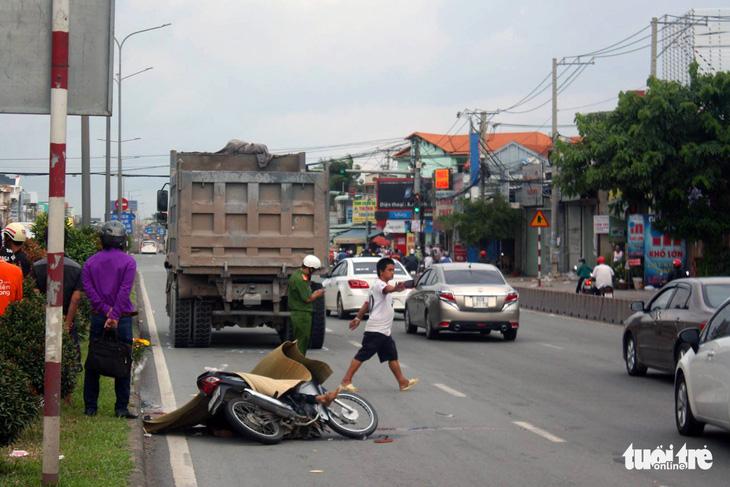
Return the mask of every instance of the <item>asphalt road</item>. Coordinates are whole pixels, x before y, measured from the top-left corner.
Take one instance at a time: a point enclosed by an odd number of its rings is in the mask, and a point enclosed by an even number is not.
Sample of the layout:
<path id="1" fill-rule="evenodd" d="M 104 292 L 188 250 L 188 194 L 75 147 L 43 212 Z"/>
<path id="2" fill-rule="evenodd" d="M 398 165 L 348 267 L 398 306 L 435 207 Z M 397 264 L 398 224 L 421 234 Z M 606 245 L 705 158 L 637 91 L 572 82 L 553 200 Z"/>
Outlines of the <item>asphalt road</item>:
<path id="1" fill-rule="evenodd" d="M 363 365 L 353 381 L 376 409 L 380 422 L 376 435 L 387 434 L 395 441 L 383 444 L 345 439 L 331 432 L 316 441 L 285 441 L 275 446 L 263 446 L 240 437 L 218 438 L 201 428 L 169 435 L 187 446 L 190 455 L 172 459 L 172 464 L 192 466 L 198 486 L 237 485 L 375 485 L 424 486 L 430 485 L 611 486 L 726 486 L 730 473 L 730 434 L 708 426 L 704 436 L 693 440 L 679 436 L 674 425 L 672 375 L 651 372 L 641 379 L 627 376 L 621 356 L 620 326 L 523 311 L 516 342 L 504 342 L 500 335 L 444 335 L 437 341 L 427 341 L 423 333 L 406 335 L 401 317 L 397 317 L 393 330 L 405 376 L 421 378 L 412 391 L 401 392 L 386 365 L 372 360 Z M 261 357 L 280 344 L 275 332 L 267 328 L 214 331 L 212 346 L 206 349 L 172 349 L 165 310 L 163 256 L 137 256 L 159 336 L 177 405 L 182 405 L 198 392 L 194 382 L 205 366 L 228 364 L 231 370 L 250 371 Z M 709 470 L 628 470 L 623 455 L 628 448 L 678 451 L 686 443 L 687 449 L 708 449 L 714 460 Z M 309 352 L 308 356 L 328 362 L 335 372 L 324 386 L 335 389 L 357 348 L 362 331 L 348 331 L 346 321 L 329 317 L 324 349 Z M 175 486 L 166 435 L 145 437 L 147 475 L 152 485 Z M 146 412 L 159 411 L 161 402 L 156 365 L 152 359 L 142 373 L 141 396 Z"/>

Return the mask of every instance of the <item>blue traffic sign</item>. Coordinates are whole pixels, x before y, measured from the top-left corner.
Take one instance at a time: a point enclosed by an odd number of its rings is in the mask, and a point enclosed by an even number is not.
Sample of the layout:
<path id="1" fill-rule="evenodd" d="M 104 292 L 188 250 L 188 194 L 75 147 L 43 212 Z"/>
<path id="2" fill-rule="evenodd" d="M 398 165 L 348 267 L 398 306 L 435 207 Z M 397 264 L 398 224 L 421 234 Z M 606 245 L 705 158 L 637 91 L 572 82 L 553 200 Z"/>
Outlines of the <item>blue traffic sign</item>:
<path id="1" fill-rule="evenodd" d="M 163 227 L 159 227 L 157 230 L 157 234 L 160 235 L 165 235 L 166 233 L 166 229 Z"/>
<path id="2" fill-rule="evenodd" d="M 152 234 L 154 233 L 154 229 L 151 227 L 146 227 L 144 233 L 147 234 Z"/>

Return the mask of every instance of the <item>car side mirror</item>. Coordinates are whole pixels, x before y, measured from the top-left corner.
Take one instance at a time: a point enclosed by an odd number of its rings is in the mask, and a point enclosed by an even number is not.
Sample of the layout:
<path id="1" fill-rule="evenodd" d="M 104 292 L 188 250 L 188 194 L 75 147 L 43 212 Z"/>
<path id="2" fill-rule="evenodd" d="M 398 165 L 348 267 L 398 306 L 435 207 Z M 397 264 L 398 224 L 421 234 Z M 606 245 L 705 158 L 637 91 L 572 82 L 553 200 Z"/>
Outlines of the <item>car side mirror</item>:
<path id="1" fill-rule="evenodd" d="M 630 308 L 631 310 L 636 312 L 643 311 L 644 309 L 644 302 L 642 301 L 635 301 L 631 303 Z"/>
<path id="2" fill-rule="evenodd" d="M 689 328 L 682 331 L 679 335 L 679 341 L 683 343 L 687 344 L 692 348 L 695 353 L 697 353 L 699 347 L 700 335 L 700 330 L 697 328 Z"/>

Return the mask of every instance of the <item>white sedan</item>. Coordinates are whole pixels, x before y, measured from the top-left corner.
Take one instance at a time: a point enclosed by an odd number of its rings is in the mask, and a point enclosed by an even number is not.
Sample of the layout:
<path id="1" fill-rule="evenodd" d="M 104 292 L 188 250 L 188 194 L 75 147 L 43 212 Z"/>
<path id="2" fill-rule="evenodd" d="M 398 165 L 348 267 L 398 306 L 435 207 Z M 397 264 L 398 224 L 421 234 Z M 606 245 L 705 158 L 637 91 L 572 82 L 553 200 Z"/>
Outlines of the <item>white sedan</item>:
<path id="1" fill-rule="evenodd" d="M 691 347 L 679 361 L 675 374 L 675 416 L 677 428 L 680 434 L 687 436 L 699 436 L 707 423 L 730 431 L 730 298 L 724 304 L 719 307 L 701 331 L 696 328 L 686 330 L 680 333 L 680 340 Z"/>
<path id="2" fill-rule="evenodd" d="M 343 259 L 331 272 L 324 275 L 323 287 L 325 291 L 325 308 L 327 316 L 334 310 L 340 319 L 346 319 L 350 313 L 357 312 L 368 298 L 370 288 L 377 279 L 376 263 L 381 259 L 377 257 L 355 257 Z M 403 282 L 413 279 L 399 261 L 395 261 L 395 272 L 393 280 L 388 283 L 393 285 L 399 282 Z M 407 289 L 402 292 L 392 293 L 394 309 L 401 312 L 404 310 L 406 298 L 413 289 Z"/>
<path id="3" fill-rule="evenodd" d="M 156 241 L 147 240 L 149 241 L 143 241 L 141 245 L 140 252 L 142 254 L 157 254 L 158 250 Z"/>

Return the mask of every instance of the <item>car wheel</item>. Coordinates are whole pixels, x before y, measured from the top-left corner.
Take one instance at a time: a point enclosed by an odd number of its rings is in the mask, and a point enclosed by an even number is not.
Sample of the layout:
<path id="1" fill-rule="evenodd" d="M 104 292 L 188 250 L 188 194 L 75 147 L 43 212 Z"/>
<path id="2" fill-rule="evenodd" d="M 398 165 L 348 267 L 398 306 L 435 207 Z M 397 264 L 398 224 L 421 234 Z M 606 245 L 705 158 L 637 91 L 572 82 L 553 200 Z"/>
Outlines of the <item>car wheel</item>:
<path id="1" fill-rule="evenodd" d="M 426 332 L 426 339 L 433 340 L 438 339 L 439 331 L 434 329 L 430 320 L 430 316 L 427 310 L 425 315 L 424 320 Z"/>
<path id="2" fill-rule="evenodd" d="M 629 335 L 625 342 L 624 355 L 627 372 L 631 376 L 642 376 L 646 374 L 647 368 L 639 363 L 637 355 L 636 344 L 632 335 Z"/>
<path id="3" fill-rule="evenodd" d="M 341 296 L 342 295 L 338 294 L 337 299 L 337 318 L 342 319 L 346 319 L 349 317 L 349 313 L 345 312 L 344 309 Z"/>
<path id="4" fill-rule="evenodd" d="M 505 341 L 513 341 L 516 339 L 517 333 L 517 329 L 512 328 L 508 328 L 502 332 Z"/>
<path id="5" fill-rule="evenodd" d="M 325 311 L 325 315 L 328 316 L 332 315 L 331 314 L 331 311 L 326 309 Z"/>
<path id="6" fill-rule="evenodd" d="M 412 324 L 411 322 L 410 313 L 408 309 L 409 308 L 405 308 L 404 314 L 405 330 L 407 334 L 415 334 L 417 331 L 417 326 Z"/>
<path id="7" fill-rule="evenodd" d="M 675 416 L 677 429 L 680 434 L 686 436 L 699 436 L 704 430 L 705 424 L 696 420 L 692 412 L 688 397 L 686 381 L 683 373 L 680 372 L 677 377 L 675 388 Z"/>

